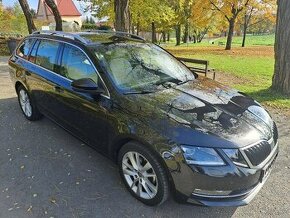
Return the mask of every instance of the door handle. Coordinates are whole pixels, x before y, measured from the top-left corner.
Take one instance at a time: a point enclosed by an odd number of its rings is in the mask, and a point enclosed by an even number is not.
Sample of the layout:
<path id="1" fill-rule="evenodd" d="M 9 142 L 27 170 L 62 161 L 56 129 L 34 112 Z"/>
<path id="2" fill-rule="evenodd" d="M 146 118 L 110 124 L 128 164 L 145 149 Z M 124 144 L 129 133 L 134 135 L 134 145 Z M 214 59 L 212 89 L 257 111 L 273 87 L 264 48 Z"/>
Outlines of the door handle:
<path id="1" fill-rule="evenodd" d="M 61 87 L 57 86 L 56 87 L 55 85 L 54 90 L 59 93 L 63 93 L 64 91 Z"/>

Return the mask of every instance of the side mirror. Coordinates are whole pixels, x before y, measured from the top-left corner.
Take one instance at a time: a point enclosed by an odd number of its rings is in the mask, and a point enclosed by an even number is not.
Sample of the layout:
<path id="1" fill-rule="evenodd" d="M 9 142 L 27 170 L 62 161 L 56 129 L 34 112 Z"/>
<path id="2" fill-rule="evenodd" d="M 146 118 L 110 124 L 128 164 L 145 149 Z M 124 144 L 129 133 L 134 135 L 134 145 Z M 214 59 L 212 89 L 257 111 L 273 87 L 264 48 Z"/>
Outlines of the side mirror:
<path id="1" fill-rule="evenodd" d="M 104 93 L 104 90 L 98 87 L 98 86 L 92 79 L 88 78 L 81 78 L 83 79 L 74 80 L 71 84 L 72 87 L 74 91 L 80 92 L 82 93 L 99 94 L 97 95 Z"/>

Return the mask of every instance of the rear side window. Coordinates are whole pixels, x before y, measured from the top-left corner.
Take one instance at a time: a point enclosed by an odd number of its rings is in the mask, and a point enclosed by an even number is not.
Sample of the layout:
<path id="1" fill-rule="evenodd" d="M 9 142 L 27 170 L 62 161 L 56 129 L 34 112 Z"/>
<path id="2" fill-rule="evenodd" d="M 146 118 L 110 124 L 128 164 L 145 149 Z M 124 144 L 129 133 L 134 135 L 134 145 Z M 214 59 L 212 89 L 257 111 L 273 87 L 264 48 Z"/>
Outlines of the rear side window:
<path id="1" fill-rule="evenodd" d="M 35 63 L 36 61 L 36 55 L 39 44 L 39 42 L 41 41 L 37 40 L 34 45 L 30 54 L 29 59 L 30 62 Z"/>
<path id="2" fill-rule="evenodd" d="M 54 71 L 54 69 L 56 65 L 57 59 L 56 60 L 58 50 L 60 43 L 52 41 L 45 40 L 41 40 L 41 41 L 38 47 L 36 58 L 36 64 L 41 66 L 49 70 Z"/>
<path id="3" fill-rule="evenodd" d="M 31 38 L 29 39 L 24 40 L 22 44 L 19 47 L 16 52 L 17 55 L 27 60 L 28 58 L 31 47 L 32 47 L 35 40 Z"/>
<path id="4" fill-rule="evenodd" d="M 62 63 L 61 67 L 60 74 L 65 77 L 72 80 L 75 80 L 83 78 L 91 78 L 94 82 L 98 83 L 98 76 L 96 72 L 94 67 L 91 64 L 87 56 L 79 49 L 73 46 L 67 45 L 65 45 L 62 58 Z"/>

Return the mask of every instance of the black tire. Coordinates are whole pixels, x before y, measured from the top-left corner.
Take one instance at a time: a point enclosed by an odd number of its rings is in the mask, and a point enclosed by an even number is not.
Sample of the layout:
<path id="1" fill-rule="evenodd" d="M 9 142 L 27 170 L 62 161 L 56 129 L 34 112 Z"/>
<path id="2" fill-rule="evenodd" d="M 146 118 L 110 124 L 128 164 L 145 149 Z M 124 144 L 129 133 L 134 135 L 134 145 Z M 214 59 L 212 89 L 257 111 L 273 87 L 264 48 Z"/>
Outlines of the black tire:
<path id="1" fill-rule="evenodd" d="M 29 121 L 34 121 L 38 120 L 42 118 L 42 115 L 37 108 L 36 105 L 30 96 L 29 92 L 26 90 L 24 86 L 20 85 L 17 89 L 18 100 L 20 108 L 22 112 L 26 119 L 31 120 Z M 31 108 L 31 114 L 29 114 L 25 113 L 25 112 L 21 105 L 20 94 L 20 92 L 25 92 L 27 94 Z"/>
<path id="2" fill-rule="evenodd" d="M 130 142 L 126 144 L 120 149 L 118 156 L 118 163 L 120 175 L 125 185 L 131 194 L 132 195 L 137 199 L 147 205 L 152 206 L 159 205 L 165 202 L 169 197 L 170 190 L 169 185 L 168 177 L 167 176 L 166 171 L 158 159 L 156 154 L 141 144 L 134 142 Z M 141 197 L 134 192 L 130 187 L 127 181 L 123 172 L 122 162 L 123 158 L 128 152 L 136 152 L 142 155 L 151 165 L 156 175 L 157 182 L 157 192 L 154 197 L 150 199 L 146 199 Z M 144 190 L 145 190 L 143 186 L 142 188 Z"/>

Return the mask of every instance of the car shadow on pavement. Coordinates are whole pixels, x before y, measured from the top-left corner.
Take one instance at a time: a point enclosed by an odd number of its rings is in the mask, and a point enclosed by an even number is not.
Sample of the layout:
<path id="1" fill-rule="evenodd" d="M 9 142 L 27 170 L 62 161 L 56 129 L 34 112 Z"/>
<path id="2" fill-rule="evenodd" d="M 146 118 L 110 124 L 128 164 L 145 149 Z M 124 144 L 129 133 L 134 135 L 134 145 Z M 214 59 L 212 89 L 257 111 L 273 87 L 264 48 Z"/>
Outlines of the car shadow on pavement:
<path id="1" fill-rule="evenodd" d="M 80 141 L 46 118 L 36 122 L 27 121 L 22 114 L 16 98 L 0 99 L 0 144 L 1 148 L 0 157 L 0 217 L 116 217 L 231 217 L 235 212 L 237 208 L 227 207 L 212 208 L 179 204 L 172 199 L 157 207 L 148 207 L 133 198 L 125 188 L 120 179 L 116 165 L 111 161 Z"/>

